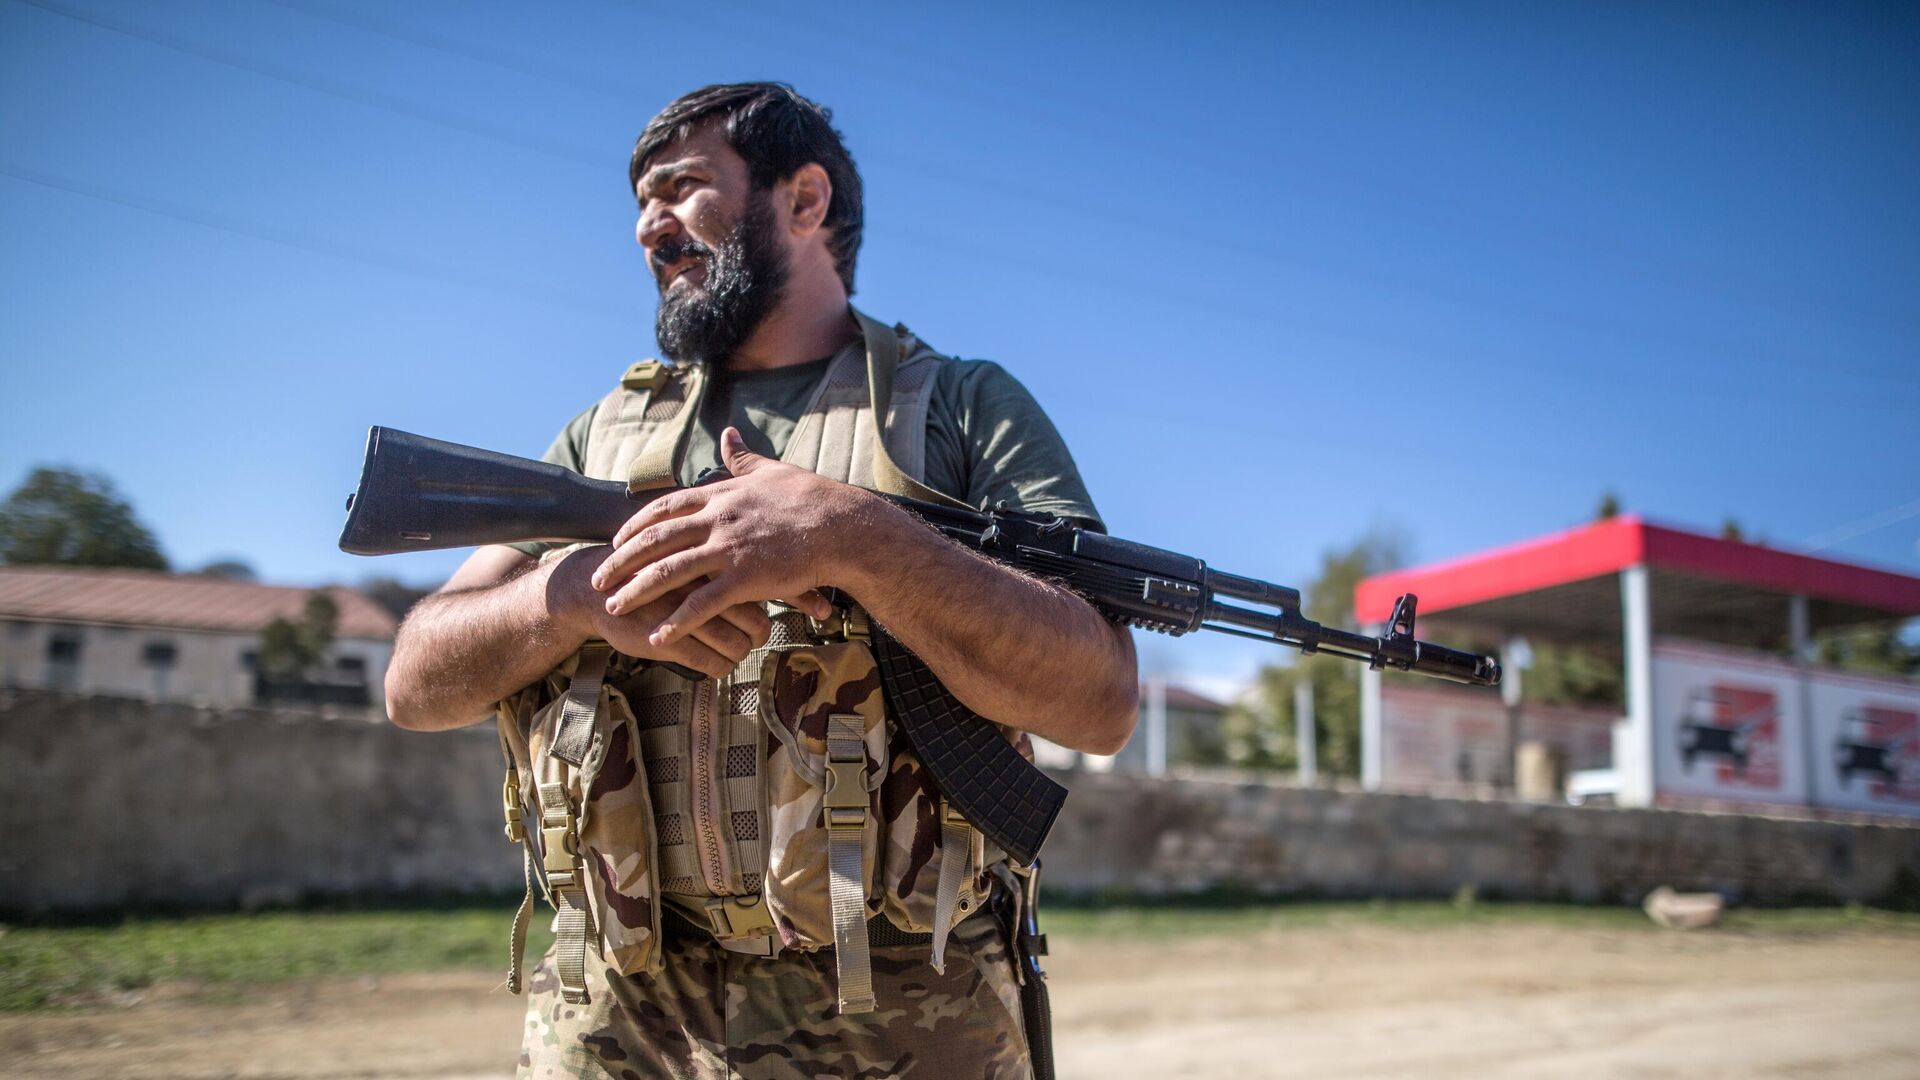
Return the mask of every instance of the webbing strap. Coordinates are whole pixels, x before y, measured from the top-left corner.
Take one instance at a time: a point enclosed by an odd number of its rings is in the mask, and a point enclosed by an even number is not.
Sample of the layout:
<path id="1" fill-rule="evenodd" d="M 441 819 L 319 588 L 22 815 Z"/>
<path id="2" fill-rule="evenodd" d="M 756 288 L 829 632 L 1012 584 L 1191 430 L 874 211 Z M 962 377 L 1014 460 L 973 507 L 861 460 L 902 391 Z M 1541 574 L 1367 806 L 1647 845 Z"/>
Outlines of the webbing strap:
<path id="1" fill-rule="evenodd" d="M 705 383 L 705 365 L 687 365 L 684 374 L 678 376 L 684 384 L 681 403 L 666 428 L 648 440 L 644 448 L 628 466 L 626 480 L 629 493 L 633 494 L 678 486 L 677 466 L 687 434 L 699 409 L 699 397 Z"/>
<path id="2" fill-rule="evenodd" d="M 568 763 L 576 768 L 582 768 L 591 746 L 594 723 L 611 649 L 606 643 L 595 641 L 583 646 L 579 655 L 575 673 L 564 700 L 561 716 L 548 752 L 552 756 Z"/>
<path id="3" fill-rule="evenodd" d="M 942 859 L 936 886 L 935 908 L 931 930 L 932 942 L 932 965 L 937 973 L 944 974 L 944 952 L 964 890 L 970 891 L 974 830 L 958 811 L 943 802 L 942 825 Z"/>
<path id="4" fill-rule="evenodd" d="M 873 428 L 873 474 L 876 488 L 882 492 L 964 509 L 972 508 L 915 480 L 897 465 L 887 449 L 885 435 L 893 401 L 892 389 L 901 351 L 899 337 L 895 330 L 855 309 L 854 314 L 863 331 L 870 402 L 869 418 Z"/>
<path id="5" fill-rule="evenodd" d="M 875 1009 L 867 928 L 862 848 L 869 811 L 862 718 L 857 715 L 832 715 L 828 722 L 828 780 L 824 810 L 828 832 L 831 913 L 834 927 L 839 1009 L 842 1014 L 871 1012 Z"/>
<path id="6" fill-rule="evenodd" d="M 510 958 L 507 985 L 510 993 L 520 994 L 523 984 L 523 958 L 526 934 L 534 905 L 536 871 L 532 841 L 526 831 L 519 778 L 513 746 L 508 737 L 507 721 L 503 720 L 500 726 L 500 743 L 506 766 L 502 790 L 503 821 L 505 837 L 522 848 L 524 892 L 510 931 Z"/>
<path id="7" fill-rule="evenodd" d="M 520 994 L 523 984 L 523 958 L 527 933 L 534 906 L 534 861 L 530 845 L 523 844 L 523 867 L 524 893 L 520 904 L 514 915 L 510 936 L 510 959 L 507 987 L 510 993 Z"/>
<path id="8" fill-rule="evenodd" d="M 556 972 L 565 1002 L 577 1004 L 589 1002 L 586 980 L 586 952 L 594 932 L 575 823 L 564 785 L 556 782 L 539 785 L 544 857 L 543 867 L 549 896 L 556 909 L 554 955 Z"/>

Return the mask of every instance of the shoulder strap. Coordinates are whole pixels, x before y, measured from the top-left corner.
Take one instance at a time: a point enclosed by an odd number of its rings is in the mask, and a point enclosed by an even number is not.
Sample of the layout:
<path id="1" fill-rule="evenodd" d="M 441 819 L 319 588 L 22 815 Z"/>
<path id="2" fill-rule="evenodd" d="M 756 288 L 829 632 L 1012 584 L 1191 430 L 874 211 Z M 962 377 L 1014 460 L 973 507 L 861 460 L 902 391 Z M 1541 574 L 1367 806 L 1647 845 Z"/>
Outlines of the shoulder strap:
<path id="1" fill-rule="evenodd" d="M 661 428 L 652 434 L 627 466 L 625 478 L 630 495 L 678 485 L 677 468 L 688 433 L 699 410 L 699 399 L 706 382 L 704 365 L 687 365 L 677 379 L 681 387 L 680 401 L 677 408 Z"/>
<path id="2" fill-rule="evenodd" d="M 886 430 L 892 405 L 894 376 L 901 356 L 901 343 L 895 330 L 855 309 L 854 314 L 863 331 L 865 346 L 870 407 L 868 415 L 872 426 L 873 472 L 876 488 L 882 492 L 963 509 L 972 509 L 965 504 L 916 481 L 898 466 L 887 449 Z"/>

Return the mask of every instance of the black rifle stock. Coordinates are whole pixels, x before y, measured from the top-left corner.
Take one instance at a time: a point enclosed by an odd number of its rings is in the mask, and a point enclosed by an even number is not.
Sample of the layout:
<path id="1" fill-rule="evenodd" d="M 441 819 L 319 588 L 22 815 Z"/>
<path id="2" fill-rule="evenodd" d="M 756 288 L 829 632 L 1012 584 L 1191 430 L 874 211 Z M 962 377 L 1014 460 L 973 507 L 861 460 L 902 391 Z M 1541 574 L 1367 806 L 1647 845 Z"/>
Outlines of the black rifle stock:
<path id="1" fill-rule="evenodd" d="M 1416 598 L 1410 594 L 1399 599 L 1385 636 L 1361 635 L 1322 626 L 1301 615 L 1299 593 L 1290 588 L 1211 569 L 1201 560 L 1085 530 L 1067 519 L 1006 509 L 970 511 L 885 495 L 954 541 L 1069 587 L 1111 618 L 1138 627 L 1178 635 L 1204 628 L 1463 683 L 1494 686 L 1501 676 L 1497 659 L 1418 641 L 1414 636 Z M 532 541 L 606 542 L 633 513 L 666 490 L 630 494 L 623 483 L 588 478 L 557 466 L 374 426 L 369 433 L 363 472 L 339 543 L 343 551 L 366 555 Z M 1023 866 L 1032 864 L 1065 796 L 1065 790 L 1021 757 L 993 725 L 958 702 L 915 655 L 876 624 L 872 638 L 891 710 L 939 788 L 972 823 Z"/>

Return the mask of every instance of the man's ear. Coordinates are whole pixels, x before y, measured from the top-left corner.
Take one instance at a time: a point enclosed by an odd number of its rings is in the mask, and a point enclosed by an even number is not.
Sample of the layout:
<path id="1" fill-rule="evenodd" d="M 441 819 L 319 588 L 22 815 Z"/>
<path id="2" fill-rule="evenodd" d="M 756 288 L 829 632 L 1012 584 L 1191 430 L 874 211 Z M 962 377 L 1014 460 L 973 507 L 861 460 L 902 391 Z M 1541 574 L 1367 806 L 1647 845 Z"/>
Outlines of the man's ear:
<path id="1" fill-rule="evenodd" d="M 785 182 L 789 213 L 789 228 L 796 237 L 809 236 L 822 228 L 833 194 L 832 183 L 824 168 L 817 163 L 808 163 L 796 170 Z"/>

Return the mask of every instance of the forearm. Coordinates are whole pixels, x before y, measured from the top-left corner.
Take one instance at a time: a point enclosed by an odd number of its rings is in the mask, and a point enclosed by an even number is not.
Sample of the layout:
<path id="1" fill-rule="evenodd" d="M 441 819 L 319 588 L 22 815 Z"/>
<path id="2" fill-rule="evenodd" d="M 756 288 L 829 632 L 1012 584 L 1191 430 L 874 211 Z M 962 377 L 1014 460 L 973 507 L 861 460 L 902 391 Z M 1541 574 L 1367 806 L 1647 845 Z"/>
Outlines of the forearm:
<path id="1" fill-rule="evenodd" d="M 953 544 L 904 511 L 873 497 L 860 505 L 861 551 L 848 560 L 846 588 L 901 642 L 922 658 L 957 698 L 981 715 L 1071 748 L 1096 753 L 1115 753 L 1131 733 L 1137 712 L 1137 669 L 1131 638 L 1078 595 Z"/>
<path id="2" fill-rule="evenodd" d="M 580 647 L 589 634 L 553 614 L 566 607 L 555 594 L 565 585 L 554 577 L 564 562 L 539 565 L 496 585 L 433 594 L 418 604 L 400 629 L 386 680 L 387 709 L 398 726 L 419 730 L 442 730 L 464 726 L 483 719 L 492 705 L 545 675 Z"/>

